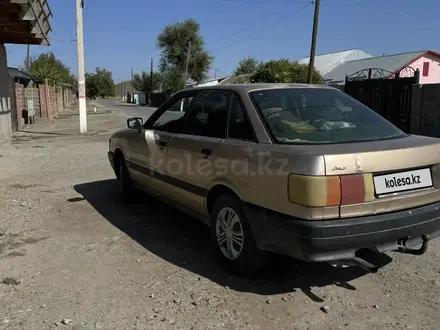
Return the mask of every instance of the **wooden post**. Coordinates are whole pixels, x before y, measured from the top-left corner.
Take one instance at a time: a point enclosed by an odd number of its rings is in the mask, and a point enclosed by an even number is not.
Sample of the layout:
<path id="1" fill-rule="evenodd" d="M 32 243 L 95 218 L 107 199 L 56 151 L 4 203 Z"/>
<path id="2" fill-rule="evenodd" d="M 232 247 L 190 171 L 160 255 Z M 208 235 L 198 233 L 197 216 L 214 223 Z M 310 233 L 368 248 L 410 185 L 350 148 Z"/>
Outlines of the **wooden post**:
<path id="1" fill-rule="evenodd" d="M 52 120 L 52 116 L 51 111 L 52 113 L 51 107 L 52 109 L 51 105 L 50 90 L 49 91 L 50 86 L 47 78 L 46 77 L 44 86 L 45 88 L 46 102 L 48 118 L 48 121 L 50 121 Z"/>

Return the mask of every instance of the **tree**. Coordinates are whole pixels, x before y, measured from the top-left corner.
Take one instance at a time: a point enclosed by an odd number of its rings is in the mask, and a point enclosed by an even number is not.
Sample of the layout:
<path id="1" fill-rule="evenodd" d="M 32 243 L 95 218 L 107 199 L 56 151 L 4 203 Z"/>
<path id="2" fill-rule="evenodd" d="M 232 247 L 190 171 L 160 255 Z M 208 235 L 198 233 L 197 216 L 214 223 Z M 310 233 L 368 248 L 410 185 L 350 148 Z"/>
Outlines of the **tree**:
<path id="1" fill-rule="evenodd" d="M 60 60 L 56 58 L 53 53 L 49 52 L 50 53 L 44 53 L 37 57 L 31 57 L 29 65 L 29 68 L 27 68 L 27 63 L 24 63 L 23 68 L 28 70 L 32 77 L 34 81 L 39 82 L 44 82 L 45 79 L 49 79 L 56 82 L 71 84 L 72 86 L 76 86 L 76 78 L 72 74 L 69 67 Z"/>
<path id="2" fill-rule="evenodd" d="M 132 83 L 133 88 L 138 91 L 148 93 L 151 91 L 151 85 L 154 90 L 161 89 L 162 79 L 163 81 L 162 76 L 160 73 L 156 72 L 153 73 L 153 84 L 152 86 L 151 84 L 151 78 L 150 73 L 149 73 L 142 71 L 141 74 L 136 74 L 133 76 Z"/>
<path id="3" fill-rule="evenodd" d="M 186 67 L 188 52 L 189 50 L 188 74 L 188 78 L 199 83 L 205 79 L 214 59 L 205 48 L 204 40 L 200 33 L 200 25 L 193 19 L 186 19 L 188 20 L 165 26 L 162 30 L 157 39 L 157 46 L 160 51 L 161 55 L 159 62 L 159 68 L 165 79 L 172 79 L 172 82 L 165 82 L 166 85 L 175 88 L 185 85 L 184 76 Z"/>
<path id="4" fill-rule="evenodd" d="M 233 75 L 236 76 L 244 74 L 252 74 L 254 73 L 265 64 L 253 57 L 248 57 L 241 60 L 239 61 L 237 66 L 235 70 L 233 71 Z"/>
<path id="5" fill-rule="evenodd" d="M 105 69 L 97 67 L 95 73 L 86 73 L 85 77 L 86 79 L 86 94 L 88 97 L 93 99 L 99 96 L 100 97 L 105 98 L 110 96 L 114 96 L 115 91 L 115 87 L 111 72 Z"/>
<path id="6" fill-rule="evenodd" d="M 254 83 L 306 83 L 308 74 L 308 65 L 290 61 L 287 59 L 283 59 L 279 60 L 272 60 L 267 62 L 256 72 L 251 76 L 250 81 Z M 313 69 L 312 82 L 316 84 L 323 84 L 323 78 L 317 69 Z"/>
<path id="7" fill-rule="evenodd" d="M 171 94 L 185 88 L 185 84 L 182 71 L 178 68 L 172 68 L 170 69 L 169 69 L 163 73 L 163 81 L 162 90 L 167 94 Z"/>

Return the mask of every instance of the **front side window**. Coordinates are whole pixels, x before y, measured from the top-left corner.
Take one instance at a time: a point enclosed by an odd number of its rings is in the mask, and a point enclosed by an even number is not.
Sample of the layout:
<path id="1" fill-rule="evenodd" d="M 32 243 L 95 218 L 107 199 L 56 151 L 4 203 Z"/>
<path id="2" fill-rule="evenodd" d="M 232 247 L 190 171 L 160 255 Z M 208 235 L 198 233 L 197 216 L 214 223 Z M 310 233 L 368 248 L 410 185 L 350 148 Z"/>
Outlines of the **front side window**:
<path id="1" fill-rule="evenodd" d="M 287 88 L 285 89 L 275 89 L 256 91 L 249 93 L 251 99 L 261 116 L 269 132 L 277 143 L 288 144 L 328 144 L 358 142 L 400 138 L 407 135 L 375 112 L 346 94 L 340 91 L 327 88 Z"/>
<path id="2" fill-rule="evenodd" d="M 201 92 L 194 101 L 185 124 L 184 133 L 191 135 L 196 135 L 208 137 L 225 138 L 226 132 L 226 123 L 227 111 L 231 92 L 224 90 L 207 90 Z"/>
<path id="3" fill-rule="evenodd" d="M 167 107 L 164 111 L 156 120 L 152 125 L 151 129 L 174 133 L 179 132 L 183 124 L 184 116 L 188 111 L 192 101 L 195 98 L 191 96 L 177 99 L 177 100 Z"/>
<path id="4" fill-rule="evenodd" d="M 228 130 L 228 138 L 238 139 L 243 140 L 254 141 L 254 137 L 252 128 L 245 114 L 245 110 L 241 103 L 238 95 L 233 94 L 231 99 L 229 111 Z"/>

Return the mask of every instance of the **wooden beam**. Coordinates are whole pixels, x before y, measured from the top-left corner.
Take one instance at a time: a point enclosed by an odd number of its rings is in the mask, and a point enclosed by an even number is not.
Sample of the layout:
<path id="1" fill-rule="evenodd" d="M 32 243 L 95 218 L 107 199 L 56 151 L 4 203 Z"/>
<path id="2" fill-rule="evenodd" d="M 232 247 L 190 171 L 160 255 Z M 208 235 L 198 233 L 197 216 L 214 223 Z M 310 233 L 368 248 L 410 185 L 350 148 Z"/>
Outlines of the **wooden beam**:
<path id="1" fill-rule="evenodd" d="M 20 4 L 26 4 L 30 1 L 28 0 L 10 0 L 11 3 Z"/>
<path id="2" fill-rule="evenodd" d="M 44 45 L 47 45 L 44 39 L 40 39 L 33 37 L 35 36 L 31 34 L 19 33 L 10 33 L 0 32 L 0 39 L 3 43 L 20 44 Z"/>
<path id="3" fill-rule="evenodd" d="M 52 15 L 47 0 L 10 0 L 7 2 L 0 0 L 0 43 L 34 44 L 49 45 L 49 34 L 52 30 L 49 19 Z M 30 37 L 34 40 L 29 40 Z"/>

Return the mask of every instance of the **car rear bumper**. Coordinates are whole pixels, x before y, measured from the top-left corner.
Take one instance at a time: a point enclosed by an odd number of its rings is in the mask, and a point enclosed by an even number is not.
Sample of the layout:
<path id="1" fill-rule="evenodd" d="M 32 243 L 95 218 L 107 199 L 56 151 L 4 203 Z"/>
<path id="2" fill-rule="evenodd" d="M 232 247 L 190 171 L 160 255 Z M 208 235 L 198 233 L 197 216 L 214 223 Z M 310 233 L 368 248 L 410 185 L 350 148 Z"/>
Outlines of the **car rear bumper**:
<path id="1" fill-rule="evenodd" d="M 440 236 L 440 202 L 425 206 L 403 211 L 371 216 L 346 219 L 318 221 L 314 220 L 302 220 L 283 214 L 247 204 L 245 206 L 245 211 L 250 222 L 252 231 L 257 245 L 260 249 L 287 255 L 307 261 L 318 262 L 327 262 L 352 259 L 358 250 L 368 248 L 381 253 L 398 250 L 402 241 L 406 242 L 405 247 L 414 247 L 423 243 L 422 235 L 431 239 Z"/>

